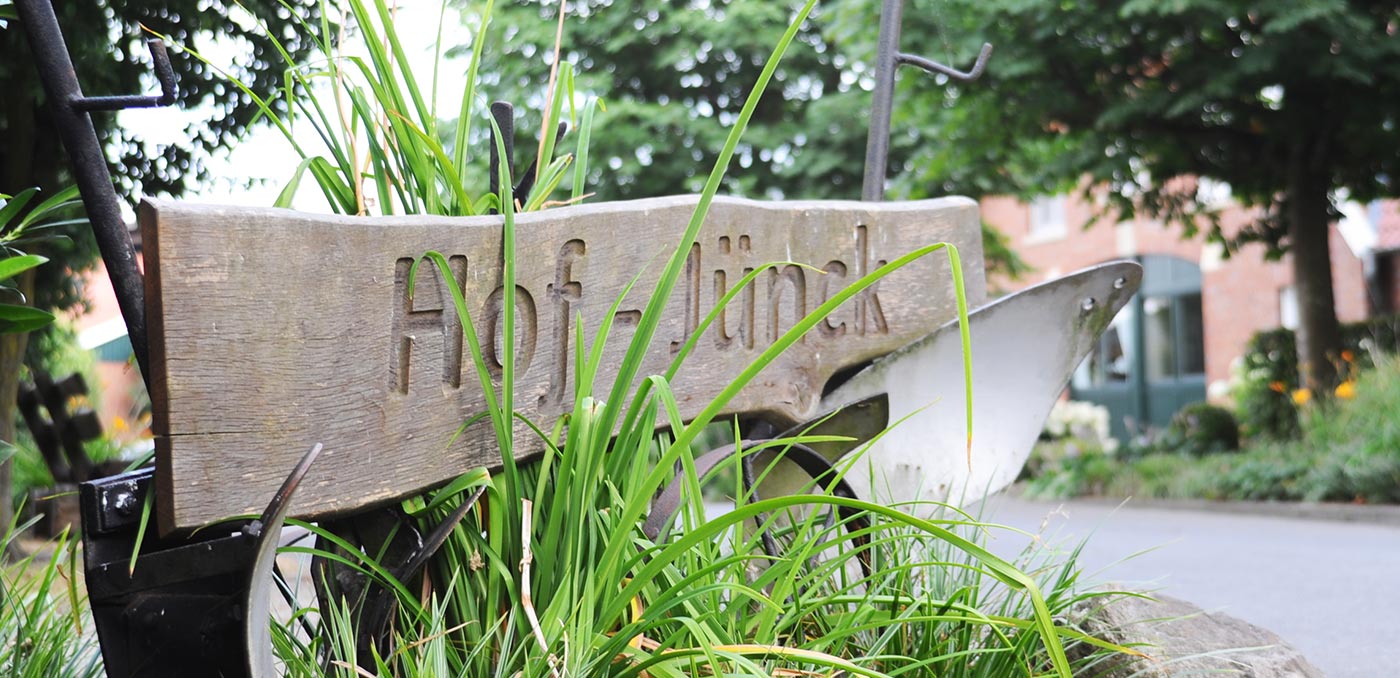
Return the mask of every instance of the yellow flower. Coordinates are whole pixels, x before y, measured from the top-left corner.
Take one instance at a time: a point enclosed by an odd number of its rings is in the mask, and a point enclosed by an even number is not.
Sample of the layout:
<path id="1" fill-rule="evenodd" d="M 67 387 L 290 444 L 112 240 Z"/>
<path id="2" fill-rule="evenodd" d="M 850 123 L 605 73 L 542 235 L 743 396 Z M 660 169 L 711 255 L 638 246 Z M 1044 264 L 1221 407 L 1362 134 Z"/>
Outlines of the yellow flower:
<path id="1" fill-rule="evenodd" d="M 1312 397 L 1312 394 L 1310 390 L 1306 388 L 1301 388 L 1293 391 L 1292 394 L 1292 398 L 1295 404 L 1300 406 L 1304 405 L 1310 401 Z"/>
<path id="2" fill-rule="evenodd" d="M 117 432 L 123 432 L 127 430 L 128 426 L 126 421 L 120 416 L 113 417 L 113 429 Z"/>
<path id="3" fill-rule="evenodd" d="M 1350 400 L 1356 396 L 1355 381 L 1348 380 L 1343 382 L 1337 386 L 1334 392 L 1338 398 Z"/>

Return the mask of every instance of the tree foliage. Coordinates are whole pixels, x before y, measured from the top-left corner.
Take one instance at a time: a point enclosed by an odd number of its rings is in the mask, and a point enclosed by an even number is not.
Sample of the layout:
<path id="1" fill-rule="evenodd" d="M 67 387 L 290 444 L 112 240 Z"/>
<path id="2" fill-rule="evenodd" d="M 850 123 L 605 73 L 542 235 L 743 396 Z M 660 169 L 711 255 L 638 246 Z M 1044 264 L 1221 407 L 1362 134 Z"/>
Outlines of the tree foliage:
<path id="1" fill-rule="evenodd" d="M 709 2 L 570 0 L 566 4 L 561 59 L 575 66 L 577 89 L 604 98 L 608 113 L 599 116 L 592 139 L 588 189 L 603 199 L 627 199 L 698 191 L 723 142 L 726 126 L 736 116 L 767 52 L 782 34 L 799 2 L 764 0 L 716 0 Z M 756 113 L 723 188 L 729 195 L 797 199 L 857 199 L 860 195 L 872 81 L 869 64 L 875 45 L 879 3 L 868 0 L 836 0 L 822 4 L 802 27 L 795 45 L 774 77 L 781 95 L 765 99 Z M 524 129 L 537 136 L 549 66 L 554 55 L 559 3 L 552 0 L 512 0 L 495 4 L 482 86 L 488 97 L 515 102 Z M 983 228 L 990 267 L 1017 276 L 1028 269 L 995 232 Z M 902 167 L 920 140 L 908 123 L 892 137 L 891 167 Z M 923 77 L 921 97 L 937 93 L 937 84 Z M 907 197 L 910 189 L 895 185 L 890 197 Z M 469 12 L 478 4 L 458 0 Z"/>
<path id="2" fill-rule="evenodd" d="M 722 0 L 709 3 L 576 1 L 566 3 L 562 57 L 577 68 L 577 89 L 603 97 L 608 114 L 599 117 L 592 140 L 589 185 L 604 199 L 622 199 L 698 191 L 723 142 L 727 125 L 737 115 L 766 55 L 784 32 L 798 2 L 762 0 Z M 773 78 L 775 94 L 762 102 L 736 155 L 737 165 L 726 180 L 725 192 L 760 197 L 857 197 L 866 127 L 860 120 L 869 97 L 844 76 L 848 63 L 825 33 L 821 15 L 803 24 L 794 47 Z M 550 61 L 553 57 L 559 3 L 546 0 L 514 0 L 496 4 L 481 89 L 492 99 L 506 99 L 524 109 L 525 128 L 537 130 Z"/>
<path id="3" fill-rule="evenodd" d="M 316 0 L 251 0 L 240 3 L 212 3 L 195 0 L 115 0 L 108 2 L 85 0 L 53 3 L 84 94 L 92 95 L 137 93 L 156 89 L 145 44 L 148 31 L 173 36 L 178 45 L 203 46 L 216 42 L 241 55 L 229 74 L 266 92 L 281 84 L 282 73 L 269 30 L 296 55 L 307 56 L 310 46 L 301 33 L 292 30 L 294 17 L 318 22 L 320 3 Z M 185 129 L 186 143 L 152 144 L 118 125 L 115 114 L 95 114 L 92 119 L 106 150 L 119 195 L 133 204 L 142 195 L 177 195 L 206 177 L 202 162 L 211 152 L 231 145 L 258 117 L 257 107 L 211 67 L 175 49 L 171 56 L 180 91 L 177 106 L 209 113 Z M 0 140 L 0 192 L 16 193 L 34 185 L 52 194 L 67 183 L 67 159 L 49 115 L 23 26 L 15 17 L 0 27 Z M 48 244 L 44 253 L 56 262 L 39 270 L 35 304 L 45 308 L 67 308 L 80 300 L 71 272 L 88 266 L 97 253 L 83 223 L 69 229 L 70 241 Z M 267 22 L 267 31 L 253 17 Z"/>
<path id="4" fill-rule="evenodd" d="M 1080 186 L 1114 217 L 1145 214 L 1183 225 L 1187 237 L 1204 227 L 1208 237 L 1232 247 L 1251 241 L 1264 242 L 1274 256 L 1291 249 L 1305 343 L 1303 365 L 1310 382 L 1329 383 L 1340 342 L 1332 296 L 1326 232 L 1340 194 L 1362 201 L 1400 194 L 1396 179 L 1400 166 L 1400 3 L 1353 0 L 1309 0 L 1261 4 L 1242 0 L 1133 0 L 1119 4 L 1073 0 L 946 0 L 945 29 L 958 53 L 971 56 L 984 38 L 998 47 L 984 80 L 903 110 L 924 134 L 936 134 L 944 143 L 919 145 L 904 182 L 950 192 L 1054 193 Z M 1227 183 L 1235 201 L 1256 209 L 1254 222 L 1239 230 L 1226 230 L 1198 189 L 1201 177 Z"/>
<path id="5" fill-rule="evenodd" d="M 1196 182 L 1173 179 L 1201 176 L 1227 182 L 1236 201 L 1266 209 L 1250 230 L 1227 234 L 1212 223 L 1213 235 L 1236 243 L 1258 238 L 1279 249 L 1288 247 L 1279 198 L 1303 167 L 1318 168 L 1328 190 L 1347 189 L 1355 200 L 1396 196 L 1395 175 L 1400 166 L 1400 35 L 1400 3 L 1323 0 L 1266 4 L 1227 0 L 1136 1 L 1124 3 L 947 0 L 946 18 L 958 21 L 959 52 L 973 55 L 983 39 L 995 42 L 997 51 L 985 78 L 970 87 L 950 90 L 947 98 L 905 112 L 925 130 L 936 130 L 951 143 L 922 145 L 911 164 L 922 178 L 944 190 L 1009 192 L 1030 195 L 1075 187 L 1088 175 L 1116 210 L 1173 218 L 1189 228 L 1209 206 L 1196 199 Z"/>
<path id="6" fill-rule="evenodd" d="M 196 46 L 216 41 L 244 54 L 229 73 L 268 92 L 283 80 L 269 30 L 301 58 L 309 54 L 310 44 L 292 27 L 295 19 L 317 20 L 319 0 L 246 0 L 241 3 L 206 2 L 201 0 L 53 0 L 54 8 L 81 86 L 87 95 L 128 94 L 156 88 L 144 42 L 145 29 L 174 37 L 178 44 Z M 189 143 L 153 145 L 117 124 L 116 115 L 100 113 L 92 117 L 99 139 L 103 142 L 118 193 L 131 203 L 142 195 L 177 195 L 205 176 L 201 161 L 218 148 L 227 147 L 258 119 L 257 107 L 209 66 L 177 51 L 170 54 L 180 90 L 177 106 L 209 112 L 207 119 L 185 129 Z M 15 6 L 0 1 L 0 159 L 0 193 L 16 194 L 37 186 L 43 195 L 29 209 L 35 209 L 70 183 L 67 157 L 61 146 Z M 78 273 L 92 266 L 97 250 L 86 223 L 72 223 L 25 251 L 45 256 L 51 262 L 20 275 L 16 287 L 38 310 L 65 309 L 82 303 Z M 0 335 L 0 440 L 14 440 L 14 404 L 27 342 L 26 332 Z M 0 524 L 8 524 L 12 465 L 0 460 Z M 262 17 L 267 26 L 260 26 L 253 16 Z"/>

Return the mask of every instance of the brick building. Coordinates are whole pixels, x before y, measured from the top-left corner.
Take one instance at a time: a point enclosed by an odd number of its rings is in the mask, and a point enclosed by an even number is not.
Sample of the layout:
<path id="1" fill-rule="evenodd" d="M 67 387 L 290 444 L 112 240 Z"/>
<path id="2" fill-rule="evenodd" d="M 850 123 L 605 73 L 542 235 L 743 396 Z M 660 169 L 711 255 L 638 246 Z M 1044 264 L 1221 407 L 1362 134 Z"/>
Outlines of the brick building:
<path id="1" fill-rule="evenodd" d="M 1374 295 L 1378 300 L 1376 312 L 1393 313 L 1400 312 L 1400 201 L 1374 202 L 1368 209 L 1368 220 L 1376 226 L 1376 240 L 1374 248 Z"/>
<path id="2" fill-rule="evenodd" d="M 146 424 L 143 414 L 146 398 L 139 372 L 131 361 L 132 351 L 125 323 L 120 313 L 110 279 L 99 258 L 96 268 L 83 274 L 82 287 L 88 306 L 87 312 L 64 319 L 73 325 L 80 347 L 94 353 L 96 382 L 88 384 L 90 392 L 96 396 L 99 419 L 106 434 L 124 444 L 136 443 L 143 437 Z"/>
<path id="3" fill-rule="evenodd" d="M 1020 288 L 1111 259 L 1135 258 L 1145 265 L 1142 293 L 1120 315 L 1087 361 L 1077 371 L 1071 385 L 1072 397 L 1108 405 L 1116 436 L 1146 425 L 1163 426 L 1182 405 L 1220 393 L 1230 377 L 1230 367 L 1256 331 L 1297 324 L 1297 309 L 1289 257 L 1268 262 L 1261 244 L 1246 245 L 1227 260 L 1219 246 L 1206 243 L 1203 237 L 1183 241 L 1180 228 L 1142 217 L 1116 224 L 1093 220 L 1093 207 L 1075 196 L 1055 196 L 1024 203 L 1002 196 L 982 200 L 983 218 L 1008 236 L 1014 250 L 1036 270 L 1018 282 L 1000 281 L 1002 289 Z M 1329 239 L 1337 314 L 1342 323 L 1361 320 L 1374 313 L 1394 311 L 1400 289 L 1400 203 L 1381 202 L 1356 207 L 1341 224 L 1333 225 Z M 1236 232 L 1251 220 L 1249 211 L 1223 204 L 1220 216 L 1227 233 Z"/>

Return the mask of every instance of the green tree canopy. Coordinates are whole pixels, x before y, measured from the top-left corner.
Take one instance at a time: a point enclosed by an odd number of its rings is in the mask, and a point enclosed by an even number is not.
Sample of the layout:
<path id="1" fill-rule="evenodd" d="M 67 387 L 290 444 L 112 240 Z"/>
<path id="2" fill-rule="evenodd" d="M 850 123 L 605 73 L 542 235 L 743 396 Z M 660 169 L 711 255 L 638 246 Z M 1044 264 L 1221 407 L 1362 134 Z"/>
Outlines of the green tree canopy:
<path id="1" fill-rule="evenodd" d="M 271 91 L 282 84 L 281 64 L 269 33 L 277 36 L 294 55 L 307 56 L 311 45 L 302 32 L 291 30 L 297 21 L 319 22 L 320 3 L 316 0 L 250 0 L 240 3 L 213 3 L 190 0 L 131 1 L 54 1 L 55 11 L 85 95 L 129 94 L 156 90 L 145 40 L 152 33 L 172 36 L 177 46 L 207 48 L 216 41 L 242 54 L 228 74 L 260 91 Z M 116 124 L 116 114 L 94 113 L 93 122 L 106 150 L 118 193 L 132 205 L 142 195 L 177 195 L 207 177 L 201 162 L 217 149 L 230 146 L 258 117 L 257 107 L 215 70 L 194 57 L 172 49 L 171 58 L 181 93 L 176 106 L 208 112 L 208 116 L 186 128 L 187 143 L 154 145 Z M 23 27 L 15 17 L 0 27 L 0 131 L 0 192 L 15 193 L 34 185 L 51 194 L 67 183 L 68 161 L 51 120 Z M 97 254 L 84 225 L 70 229 L 71 242 L 49 245 L 46 254 L 55 262 L 39 270 L 34 303 L 43 308 L 67 308 L 80 300 L 69 271 L 86 268 Z M 15 16 L 14 6 L 0 1 L 4 16 Z"/>
<path id="2" fill-rule="evenodd" d="M 572 0 L 566 3 L 562 58 L 577 69 L 576 90 L 604 98 L 608 113 L 598 116 L 591 142 L 588 188 L 603 200 L 627 199 L 698 191 L 724 140 L 727 125 L 737 115 L 763 61 L 801 3 L 784 0 L 714 0 L 707 2 Z M 788 199 L 855 199 L 860 197 L 872 78 L 867 56 L 875 49 L 879 1 L 836 0 L 821 4 L 805 24 L 775 76 L 774 88 L 782 94 L 765 98 L 748 129 L 724 188 L 728 194 Z M 482 70 L 482 90 L 488 97 L 516 103 L 524 130 L 537 134 L 555 41 L 559 3 L 552 0 L 512 0 L 496 3 Z M 1026 268 L 995 232 L 983 228 L 990 267 L 1015 276 Z M 891 167 L 903 166 L 920 138 L 908 123 L 892 138 Z M 458 0 L 470 24 L 478 20 L 480 3 Z M 929 77 L 921 80 L 922 96 L 941 96 Z M 890 197 L 908 196 L 909 188 L 896 185 Z"/>
<path id="3" fill-rule="evenodd" d="M 950 192 L 1055 193 L 1079 186 L 1108 202 L 1106 212 L 1122 218 L 1138 212 L 1182 224 L 1188 237 L 1204 224 L 1208 237 L 1231 246 L 1262 240 L 1274 255 L 1291 250 L 1302 325 L 1301 363 L 1311 386 L 1332 384 L 1340 337 L 1334 308 L 1327 235 L 1339 191 L 1361 201 L 1400 194 L 1396 179 L 1400 166 L 1400 3 L 1336 0 L 1260 3 L 1237 0 L 1135 0 L 1119 3 L 1048 0 L 946 0 L 944 30 L 960 53 L 969 58 L 985 38 L 997 46 L 984 80 L 938 99 L 916 99 L 900 112 L 941 143 L 920 144 L 902 181 Z M 1225 232 L 1196 188 L 1201 177 L 1227 183 L 1239 204 L 1260 208 L 1258 219 L 1240 232 Z M 926 31 L 917 23 L 906 28 L 906 36 Z"/>
<path id="4" fill-rule="evenodd" d="M 579 1 L 566 4 L 562 57 L 577 68 L 577 90 L 602 97 L 608 114 L 599 117 L 591 144 L 589 188 L 603 199 L 623 199 L 698 191 L 772 46 L 778 42 L 799 2 L 764 0 L 720 0 L 708 3 Z M 803 197 L 857 197 L 866 128 L 861 120 L 870 98 L 843 75 L 846 62 L 824 32 L 825 23 L 816 16 L 804 24 L 796 43 L 775 75 L 772 87 L 783 94 L 764 98 L 750 125 L 724 189 L 734 195 Z M 537 0 L 497 2 L 480 85 L 489 98 L 513 101 L 536 131 L 554 49 L 558 2 Z"/>

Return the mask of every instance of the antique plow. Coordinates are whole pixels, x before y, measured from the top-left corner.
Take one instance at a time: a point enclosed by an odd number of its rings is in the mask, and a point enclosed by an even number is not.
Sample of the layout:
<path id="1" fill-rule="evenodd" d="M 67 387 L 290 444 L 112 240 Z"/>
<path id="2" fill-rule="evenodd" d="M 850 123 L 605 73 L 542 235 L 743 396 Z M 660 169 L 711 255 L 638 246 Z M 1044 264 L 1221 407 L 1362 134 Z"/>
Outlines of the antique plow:
<path id="1" fill-rule="evenodd" d="M 441 251 L 483 337 L 500 336 L 501 218 L 390 217 L 355 218 L 147 201 L 140 208 L 146 275 L 139 273 L 90 113 L 173 103 L 178 97 L 163 45 L 149 43 L 162 91 L 158 96 L 85 97 L 79 87 L 49 0 L 16 1 L 129 331 L 133 349 L 153 400 L 156 467 L 82 484 L 85 574 L 107 669 L 111 676 L 219 675 L 232 677 L 273 675 L 268 619 L 281 526 L 288 515 L 329 522 L 387 554 L 387 567 L 405 578 L 420 569 L 472 504 L 471 500 L 428 535 L 406 530 L 396 502 L 497 460 L 484 426 L 456 433 L 468 413 L 481 410 L 482 395 L 472 388 L 450 290 L 438 276 L 424 276 L 409 294 L 409 269 L 423 251 Z M 904 63 L 966 81 L 985 67 L 989 45 L 967 73 L 898 51 L 902 0 L 885 0 L 863 201 L 760 202 L 723 198 L 715 200 L 661 326 L 661 343 L 642 369 L 659 372 L 733 283 L 766 262 L 791 260 L 741 290 L 673 381 L 682 417 L 693 416 L 782 332 L 845 285 L 907 252 L 934 242 L 952 242 L 962 253 L 974 346 L 975 427 L 968 447 L 961 370 L 951 272 L 942 261 L 921 261 L 891 274 L 829 315 L 727 407 L 753 434 L 818 427 L 858 442 L 801 447 L 763 486 L 763 493 L 796 492 L 813 478 L 833 492 L 891 502 L 980 497 L 1013 479 L 1070 372 L 1140 283 L 1139 266 L 1109 263 L 986 304 L 977 203 L 959 198 L 889 203 L 883 200 L 895 68 Z M 518 405 L 526 419 L 549 422 L 570 403 L 574 318 L 597 322 L 643 262 L 677 240 L 698 199 L 683 196 L 556 209 L 517 216 Z M 376 601 L 363 578 L 332 567 L 319 572 L 321 597 L 341 594 L 369 600 L 361 648 L 378 643 L 391 602 Z M 831 466 L 900 419 L 841 483 L 830 482 Z M 642 529 L 661 533 L 678 499 L 667 491 Z M 621 304 L 612 321 L 623 329 L 640 317 L 640 304 Z M 508 105 L 492 107 L 509 145 L 512 116 Z M 154 515 L 155 528 L 142 538 L 145 515 Z M 642 272 L 641 289 L 657 274 Z"/>

